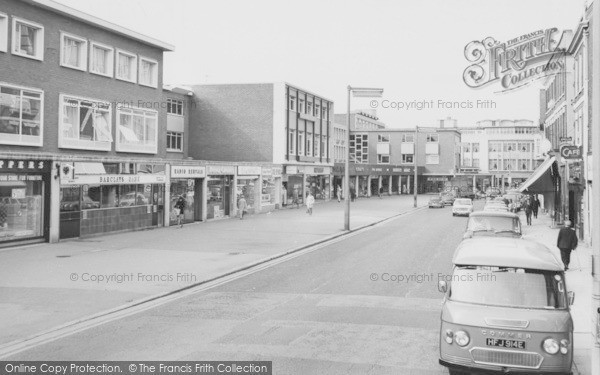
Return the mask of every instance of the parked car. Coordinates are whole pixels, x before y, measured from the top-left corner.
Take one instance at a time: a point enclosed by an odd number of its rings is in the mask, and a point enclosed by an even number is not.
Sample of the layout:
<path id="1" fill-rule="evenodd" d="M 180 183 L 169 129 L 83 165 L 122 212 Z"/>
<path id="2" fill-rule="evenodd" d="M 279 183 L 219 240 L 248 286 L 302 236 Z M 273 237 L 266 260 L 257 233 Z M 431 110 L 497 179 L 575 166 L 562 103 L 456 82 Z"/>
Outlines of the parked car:
<path id="1" fill-rule="evenodd" d="M 452 209 L 452 214 L 453 216 L 460 215 L 469 216 L 473 211 L 473 204 L 471 199 L 465 198 L 459 198 L 454 201 Z"/>
<path id="2" fill-rule="evenodd" d="M 479 237 L 463 240 L 455 251 L 453 259 L 453 274 L 438 282 L 438 289 L 444 293 L 439 338 L 440 357 L 438 363 L 450 369 L 450 374 L 467 373 L 484 373 L 571 374 L 573 359 L 573 320 L 569 309 L 575 299 L 574 292 L 568 292 L 563 265 L 550 249 L 539 243 L 523 239 Z"/>
<path id="3" fill-rule="evenodd" d="M 505 212 L 487 211 L 479 211 L 470 213 L 465 232 L 463 238 L 471 238 L 479 236 L 495 236 L 502 237 L 506 236 L 518 238 L 522 238 L 522 229 L 520 219 L 517 214 Z"/>
<path id="4" fill-rule="evenodd" d="M 441 200 L 444 204 L 445 205 L 451 205 L 454 203 L 455 199 L 454 195 L 450 194 L 442 194 L 441 196 Z"/>
<path id="5" fill-rule="evenodd" d="M 509 210 L 507 206 L 503 203 L 493 202 L 489 203 L 488 203 L 484 206 L 483 211 L 504 212 L 509 212 Z"/>
<path id="6" fill-rule="evenodd" d="M 434 197 L 430 198 L 428 205 L 429 208 L 444 208 L 445 206 L 445 205 L 439 197 Z"/>

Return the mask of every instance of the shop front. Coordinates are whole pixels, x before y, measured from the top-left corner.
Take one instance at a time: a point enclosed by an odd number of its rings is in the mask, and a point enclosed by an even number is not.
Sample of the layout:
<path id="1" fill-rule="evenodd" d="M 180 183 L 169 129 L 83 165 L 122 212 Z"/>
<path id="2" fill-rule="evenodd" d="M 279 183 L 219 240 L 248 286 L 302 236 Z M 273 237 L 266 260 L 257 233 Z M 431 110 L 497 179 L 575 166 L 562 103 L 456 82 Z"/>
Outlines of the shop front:
<path id="1" fill-rule="evenodd" d="M 50 175 L 53 164 L 48 160 L 24 159 L 0 159 L 0 247 L 13 245 L 17 242 L 35 242 L 48 241 L 48 234 L 50 191 Z"/>
<path id="2" fill-rule="evenodd" d="M 436 194 L 444 192 L 448 183 L 451 179 L 452 176 L 425 176 L 423 181 L 422 188 L 423 189 L 419 188 L 418 191 L 420 193 L 434 193 Z"/>
<path id="3" fill-rule="evenodd" d="M 61 170 L 74 169 L 71 174 L 65 173 L 60 175 L 60 219 L 59 238 L 64 239 L 68 238 L 92 236 L 106 233 L 126 231 L 163 226 L 164 216 L 164 203 L 166 177 L 164 173 L 164 165 L 158 166 L 148 173 L 147 164 L 121 163 L 120 174 L 100 173 L 113 170 L 112 166 L 107 166 L 102 163 L 61 163 Z M 130 165 L 133 167 L 125 169 L 122 165 Z M 93 172 L 93 174 L 84 174 L 88 172 Z"/>
<path id="4" fill-rule="evenodd" d="M 327 200 L 331 199 L 331 167 L 321 167 L 305 166 L 304 169 L 306 176 L 306 190 L 311 192 L 316 200 Z"/>
<path id="5" fill-rule="evenodd" d="M 233 165 L 220 166 L 218 165 L 209 165 L 207 168 L 207 188 L 206 197 L 207 219 L 220 219 L 230 217 L 235 211 L 235 203 L 233 193 L 233 186 L 236 169 Z"/>
<path id="6" fill-rule="evenodd" d="M 170 198 L 169 203 L 170 207 L 169 216 L 169 225 L 177 225 L 177 216 L 175 210 L 175 204 L 180 196 L 183 196 L 186 201 L 183 218 L 183 223 L 189 223 L 197 221 L 202 221 L 203 215 L 203 183 L 206 176 L 206 166 L 171 165 L 170 172 Z"/>
<path id="7" fill-rule="evenodd" d="M 282 193 L 284 193 L 282 183 L 282 167 L 262 167 L 261 172 L 261 211 L 271 211 L 282 206 L 287 199 L 287 195 L 284 199 Z"/>
<path id="8" fill-rule="evenodd" d="M 235 202 L 238 202 L 243 195 L 246 201 L 246 209 L 249 214 L 253 214 L 259 212 L 262 198 L 261 179 L 261 173 L 262 171 L 260 166 L 238 166 L 237 169 L 236 192 Z"/>
<path id="9" fill-rule="evenodd" d="M 291 205 L 296 199 L 299 205 L 303 204 L 304 190 L 304 178 L 303 167 L 293 166 L 285 166 L 285 174 L 283 177 L 283 185 L 287 193 L 287 199 L 288 205 Z"/>

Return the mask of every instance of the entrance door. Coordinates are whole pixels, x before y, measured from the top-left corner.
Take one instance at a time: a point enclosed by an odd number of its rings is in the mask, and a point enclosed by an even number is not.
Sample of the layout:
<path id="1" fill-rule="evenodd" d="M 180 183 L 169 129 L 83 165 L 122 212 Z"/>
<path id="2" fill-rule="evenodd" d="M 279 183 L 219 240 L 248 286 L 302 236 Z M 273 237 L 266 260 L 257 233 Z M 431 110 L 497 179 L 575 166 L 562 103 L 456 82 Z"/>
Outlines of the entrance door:
<path id="1" fill-rule="evenodd" d="M 75 238 L 80 236 L 81 206 L 81 190 L 79 186 L 73 187 L 63 187 L 60 191 L 60 218 L 59 239 Z"/>
<path id="2" fill-rule="evenodd" d="M 202 221 L 203 193 L 203 180 L 201 179 L 197 179 L 195 180 L 194 191 L 194 198 L 195 196 L 194 205 L 194 220 L 197 221 Z"/>
<path id="3" fill-rule="evenodd" d="M 164 209 L 164 185 L 154 184 L 152 187 L 152 226 L 163 226 L 164 222 L 164 215 L 163 217 Z"/>
<path id="4" fill-rule="evenodd" d="M 223 202 L 224 216 L 229 216 L 230 214 L 231 202 L 231 189 L 232 181 L 231 177 L 227 176 L 224 178 L 223 195 Z"/>

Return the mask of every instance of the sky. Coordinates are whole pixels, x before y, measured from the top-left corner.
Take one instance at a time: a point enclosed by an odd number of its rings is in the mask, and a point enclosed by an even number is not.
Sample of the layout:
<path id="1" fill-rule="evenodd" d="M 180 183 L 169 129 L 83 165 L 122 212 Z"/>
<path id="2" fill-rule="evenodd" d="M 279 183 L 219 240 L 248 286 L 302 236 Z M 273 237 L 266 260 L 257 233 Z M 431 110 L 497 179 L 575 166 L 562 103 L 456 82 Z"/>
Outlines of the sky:
<path id="1" fill-rule="evenodd" d="M 287 82 L 334 101 L 336 113 L 346 113 L 347 86 L 384 88 L 383 97 L 377 99 L 361 98 L 352 99 L 352 110 L 375 108 L 378 117 L 390 128 L 412 128 L 416 126 L 436 126 L 437 120 L 449 117 L 457 119 L 459 126 L 474 126 L 476 121 L 488 119 L 527 119 L 539 123 L 539 82 L 508 93 L 499 93 L 501 87 L 497 84 L 473 90 L 463 82 L 463 71 L 470 65 L 464 54 L 465 46 L 472 41 L 492 37 L 502 42 L 542 29 L 554 27 L 575 30 L 584 12 L 585 0 L 307 0 L 300 1 L 274 0 L 85 0 L 57 0 L 64 4 L 175 46 L 175 51 L 164 53 L 164 84 L 198 84 Z"/>

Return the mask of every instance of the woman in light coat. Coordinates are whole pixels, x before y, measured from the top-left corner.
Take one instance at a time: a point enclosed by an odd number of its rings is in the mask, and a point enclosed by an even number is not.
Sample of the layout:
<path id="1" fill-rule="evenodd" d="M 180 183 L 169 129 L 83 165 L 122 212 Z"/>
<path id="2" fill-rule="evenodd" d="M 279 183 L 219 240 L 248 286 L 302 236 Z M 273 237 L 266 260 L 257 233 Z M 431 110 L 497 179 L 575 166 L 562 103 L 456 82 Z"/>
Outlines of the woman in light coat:
<path id="1" fill-rule="evenodd" d="M 307 213 L 312 216 L 312 212 L 315 200 L 314 196 L 309 192 L 307 197 L 306 200 Z"/>

